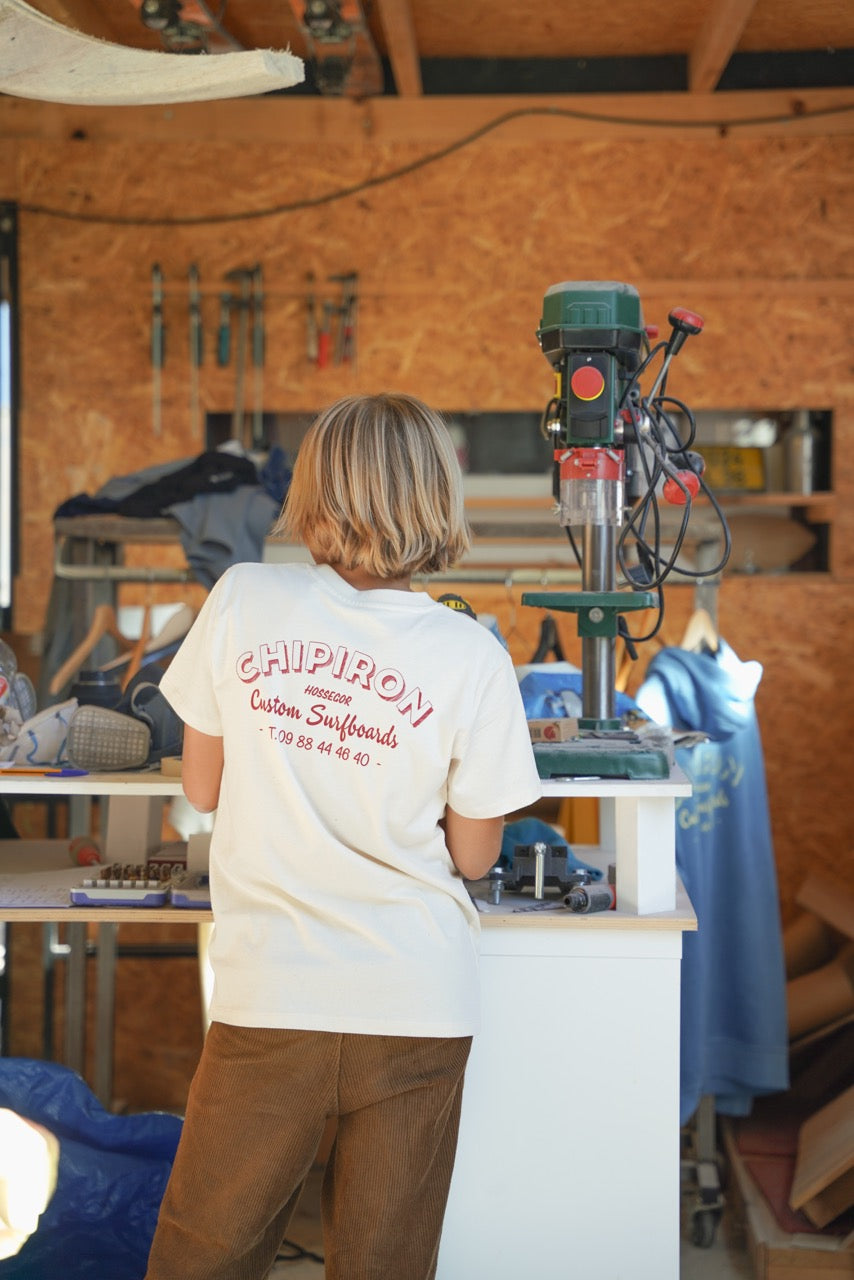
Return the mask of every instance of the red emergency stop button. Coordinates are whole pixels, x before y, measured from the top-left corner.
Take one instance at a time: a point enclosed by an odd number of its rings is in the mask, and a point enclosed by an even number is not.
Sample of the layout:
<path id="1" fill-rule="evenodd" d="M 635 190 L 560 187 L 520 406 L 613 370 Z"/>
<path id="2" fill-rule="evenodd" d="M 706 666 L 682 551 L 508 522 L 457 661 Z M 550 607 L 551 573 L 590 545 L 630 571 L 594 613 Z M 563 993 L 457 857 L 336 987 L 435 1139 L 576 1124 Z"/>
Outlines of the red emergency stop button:
<path id="1" fill-rule="evenodd" d="M 585 401 L 593 401 L 601 395 L 605 387 L 605 379 L 600 370 L 591 365 L 582 365 L 573 372 L 570 381 L 570 386 L 573 393 L 578 399 Z"/>

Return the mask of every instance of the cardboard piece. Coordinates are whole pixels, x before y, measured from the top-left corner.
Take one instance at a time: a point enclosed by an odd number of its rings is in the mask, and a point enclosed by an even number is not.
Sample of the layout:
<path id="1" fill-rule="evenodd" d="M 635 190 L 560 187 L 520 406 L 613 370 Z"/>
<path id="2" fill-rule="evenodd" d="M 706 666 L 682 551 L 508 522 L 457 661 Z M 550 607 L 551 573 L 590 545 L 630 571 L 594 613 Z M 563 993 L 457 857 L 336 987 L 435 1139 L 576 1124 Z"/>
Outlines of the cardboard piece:
<path id="1" fill-rule="evenodd" d="M 796 903 L 803 909 L 811 912 L 848 938 L 854 940 L 854 895 L 832 882 L 817 875 L 810 875 L 796 895 Z"/>
<path id="2" fill-rule="evenodd" d="M 835 949 L 834 936 L 827 923 L 810 912 L 802 912 L 784 928 L 783 939 L 786 977 L 790 980 L 821 966 L 831 960 Z"/>
<path id="3" fill-rule="evenodd" d="M 790 980 L 786 987 L 788 1029 L 791 1041 L 824 1026 L 832 1024 L 854 1012 L 854 957 L 843 954 L 827 964 Z"/>
<path id="4" fill-rule="evenodd" d="M 736 1142 L 732 1122 L 725 1122 L 723 1128 L 725 1148 L 732 1174 L 731 1194 L 745 1222 L 749 1252 L 756 1280 L 854 1280 L 854 1246 L 846 1237 L 786 1231 L 780 1227 L 768 1202 L 751 1175 Z"/>
<path id="5" fill-rule="evenodd" d="M 530 736 L 532 742 L 559 742 L 573 740 L 578 734 L 578 723 L 577 719 L 566 717 L 528 719 L 528 725 Z"/>
<path id="6" fill-rule="evenodd" d="M 798 1151 L 789 1202 L 791 1208 L 800 1209 L 820 1228 L 854 1204 L 854 1085 L 815 1113 L 802 1124 L 799 1134 Z"/>

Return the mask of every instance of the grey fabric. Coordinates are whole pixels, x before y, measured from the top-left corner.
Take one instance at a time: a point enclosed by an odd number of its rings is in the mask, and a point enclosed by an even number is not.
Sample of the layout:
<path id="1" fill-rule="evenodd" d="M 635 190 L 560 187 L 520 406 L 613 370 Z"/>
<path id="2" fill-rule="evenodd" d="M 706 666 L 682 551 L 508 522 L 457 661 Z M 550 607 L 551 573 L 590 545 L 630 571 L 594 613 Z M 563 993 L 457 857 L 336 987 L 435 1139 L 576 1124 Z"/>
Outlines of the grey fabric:
<path id="1" fill-rule="evenodd" d="M 197 580 L 210 589 L 229 565 L 244 562 L 260 562 L 263 558 L 264 540 L 278 514 L 278 503 L 259 487 L 245 485 L 226 493 L 200 495 L 187 502 L 172 505 L 167 512 L 179 522 L 181 542 L 190 567 Z"/>

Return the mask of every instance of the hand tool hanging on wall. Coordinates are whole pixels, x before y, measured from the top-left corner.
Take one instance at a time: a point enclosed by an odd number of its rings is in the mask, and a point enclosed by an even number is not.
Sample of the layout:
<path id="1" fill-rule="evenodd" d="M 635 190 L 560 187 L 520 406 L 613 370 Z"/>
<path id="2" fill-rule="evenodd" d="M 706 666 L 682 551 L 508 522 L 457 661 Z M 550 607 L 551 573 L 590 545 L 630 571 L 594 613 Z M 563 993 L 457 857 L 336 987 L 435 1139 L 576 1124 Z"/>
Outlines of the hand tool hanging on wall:
<path id="1" fill-rule="evenodd" d="M 240 291 L 235 301 L 238 309 L 238 328 L 235 358 L 235 395 L 232 419 L 232 438 L 246 444 L 244 408 L 245 398 L 245 379 L 249 333 L 249 324 L 253 271 L 246 268 L 239 268 L 227 273 L 226 279 L 235 281 L 239 286 Z"/>
<path id="2" fill-rule="evenodd" d="M 342 298 L 339 308 L 339 325 L 335 347 L 335 365 L 352 361 L 355 349 L 355 323 L 357 299 L 356 290 L 357 272 L 329 276 L 330 281 L 340 283 L 342 287 Z"/>
<path id="3" fill-rule="evenodd" d="M 192 263 L 188 271 L 189 303 L 190 398 L 191 429 L 195 440 L 203 441 L 200 402 L 200 390 L 199 371 L 203 361 L 203 336 L 199 281 L 199 272 L 197 264 Z"/>
<path id="4" fill-rule="evenodd" d="M 324 368 L 328 366 L 332 347 L 332 329 L 333 319 L 336 309 L 336 304 L 330 301 L 324 301 L 322 321 L 317 340 L 317 368 Z"/>
<path id="5" fill-rule="evenodd" d="M 153 264 L 151 269 L 152 289 L 151 354 L 152 372 L 152 414 L 153 432 L 156 437 L 160 437 L 162 430 L 162 372 L 165 360 L 165 329 L 163 315 L 163 274 L 159 264 Z"/>
<path id="6" fill-rule="evenodd" d="M 230 292 L 222 292 L 220 296 L 220 303 L 217 333 L 217 363 L 219 367 L 225 367 L 230 363 L 231 349 L 231 314 L 232 296 Z"/>
<path id="7" fill-rule="evenodd" d="M 264 321 L 264 291 L 262 266 L 259 264 L 254 267 L 252 275 L 252 351 L 254 386 L 254 395 L 252 433 L 252 448 L 258 450 L 264 447 L 264 426 L 263 421 L 264 403 L 264 375 L 266 339 Z"/>
<path id="8" fill-rule="evenodd" d="M 318 358 L 318 331 L 315 294 L 314 290 L 315 278 L 314 272 L 308 272 L 306 278 L 308 291 L 306 297 L 306 358 L 311 363 L 316 363 Z"/>

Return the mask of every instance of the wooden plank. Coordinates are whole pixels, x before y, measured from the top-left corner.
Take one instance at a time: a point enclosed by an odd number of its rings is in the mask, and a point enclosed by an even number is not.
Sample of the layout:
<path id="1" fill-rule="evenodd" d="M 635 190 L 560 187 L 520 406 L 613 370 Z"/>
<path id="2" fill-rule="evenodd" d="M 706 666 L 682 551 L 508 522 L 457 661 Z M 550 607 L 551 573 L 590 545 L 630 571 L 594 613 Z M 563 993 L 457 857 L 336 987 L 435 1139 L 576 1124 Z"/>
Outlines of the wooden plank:
<path id="1" fill-rule="evenodd" d="M 840 1237 L 802 1233 L 792 1234 L 784 1232 L 777 1222 L 769 1204 L 751 1176 L 738 1149 L 731 1122 L 724 1125 L 724 1144 L 732 1172 L 734 1194 L 741 1207 L 746 1224 L 749 1250 L 757 1280 L 850 1280 L 854 1275 L 854 1253 Z"/>
<path id="2" fill-rule="evenodd" d="M 823 1227 L 854 1201 L 854 1184 L 851 1177 L 854 1172 L 854 1085 L 812 1115 L 801 1125 L 798 1142 L 798 1151 L 789 1202 L 792 1209 L 803 1209 L 816 1225 Z"/>
<path id="3" fill-rule="evenodd" d="M 675 138 L 705 139 L 717 135 L 739 138 L 845 135 L 854 132 L 854 91 L 846 88 L 798 91 L 774 91 L 716 94 L 568 95 L 471 96 L 378 98 L 362 101 L 317 97 L 272 97 L 208 103 L 179 103 L 172 106 L 128 106 L 110 113 L 93 106 L 55 104 L 12 98 L 0 99 L 0 135 L 49 140 L 81 138 L 97 142 L 142 140 L 161 143 L 217 140 L 217 144 L 282 144 L 283 139 L 297 140 L 303 145 L 395 144 L 408 142 L 443 145 L 484 137 L 494 146 L 622 138 L 663 141 Z"/>
<path id="4" fill-rule="evenodd" d="M 398 94 L 402 97 L 419 97 L 422 92 L 421 70 L 410 0 L 378 0 L 378 7 Z"/>
<path id="5" fill-rule="evenodd" d="M 739 39 L 756 4 L 756 0 L 715 0 L 709 8 L 699 33 L 689 55 L 689 87 L 692 92 L 709 92 L 713 90 L 737 46 Z"/>

